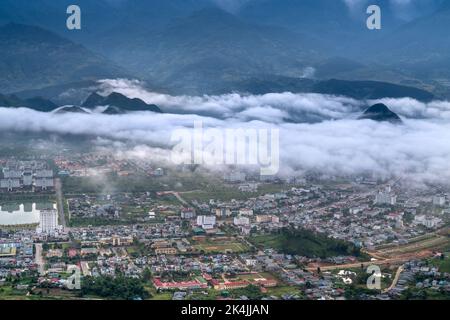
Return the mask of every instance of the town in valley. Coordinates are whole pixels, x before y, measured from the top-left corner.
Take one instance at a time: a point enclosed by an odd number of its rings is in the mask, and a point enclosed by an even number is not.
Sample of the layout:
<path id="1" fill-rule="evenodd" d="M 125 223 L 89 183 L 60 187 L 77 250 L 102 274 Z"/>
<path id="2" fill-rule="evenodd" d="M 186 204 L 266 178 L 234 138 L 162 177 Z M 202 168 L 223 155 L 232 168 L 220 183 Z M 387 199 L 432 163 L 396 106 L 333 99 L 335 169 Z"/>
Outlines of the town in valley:
<path id="1" fill-rule="evenodd" d="M 144 159 L 118 156 L 113 152 L 97 149 L 82 153 L 62 148 L 50 155 L 41 154 L 17 156 L 4 155 L 0 159 L 0 294 L 2 298 L 21 299 L 107 299 L 238 300 L 261 299 L 265 300 L 352 299 L 377 300 L 400 299 L 447 298 L 450 290 L 449 221 L 450 205 L 449 190 L 437 185 L 425 188 L 408 186 L 401 178 L 383 179 L 368 177 L 337 177 L 312 174 L 289 179 L 273 176 L 264 177 L 232 167 L 222 173 L 202 171 L 191 166 L 158 166 Z M 366 284 L 369 276 L 367 269 L 372 264 L 381 269 L 380 289 L 368 289 Z M 74 269 L 79 271 L 79 290 L 70 286 Z"/>

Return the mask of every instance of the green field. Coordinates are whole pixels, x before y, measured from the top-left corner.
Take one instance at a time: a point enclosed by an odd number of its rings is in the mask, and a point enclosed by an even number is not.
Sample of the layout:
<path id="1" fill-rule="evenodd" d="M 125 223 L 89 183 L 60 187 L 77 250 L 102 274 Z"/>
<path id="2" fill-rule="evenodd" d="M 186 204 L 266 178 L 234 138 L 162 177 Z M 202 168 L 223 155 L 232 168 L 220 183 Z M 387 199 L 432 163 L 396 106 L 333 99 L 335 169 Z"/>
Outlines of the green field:
<path id="1" fill-rule="evenodd" d="M 290 187 L 286 185 L 272 184 L 262 184 L 258 187 L 258 191 L 253 193 L 249 192 L 242 192 L 238 190 L 238 186 L 225 185 L 222 181 L 219 180 L 214 183 L 209 184 L 207 188 L 190 192 L 183 193 L 182 196 L 185 200 L 190 201 L 195 200 L 203 202 L 207 202 L 211 199 L 214 199 L 222 201 L 229 201 L 233 199 L 238 200 L 245 200 L 249 198 L 255 197 L 271 193 L 275 193 L 280 192 L 289 188 Z"/>
<path id="2" fill-rule="evenodd" d="M 304 296 L 302 290 L 296 287 L 292 286 L 288 286 L 284 285 L 285 286 L 279 286 L 267 289 L 267 295 L 280 297 L 284 295 L 296 295 L 300 297 L 300 298 Z"/>
<path id="3" fill-rule="evenodd" d="M 82 193 L 91 194 L 104 194 L 122 192 L 152 192 L 173 190 L 181 192 L 195 190 L 207 190 L 211 185 L 218 184 L 214 178 L 205 176 L 201 174 L 194 174 L 182 173 L 175 171 L 168 171 L 166 176 L 160 177 L 152 177 L 138 172 L 129 176 L 119 176 L 115 174 L 109 174 L 99 177 L 68 177 L 62 178 L 63 187 L 65 194 L 78 194 Z"/>
<path id="4" fill-rule="evenodd" d="M 435 258 L 430 261 L 430 264 L 433 266 L 438 267 L 440 272 L 443 272 L 450 273 L 450 252 L 446 252 L 444 255 L 444 259 L 439 258 Z"/>
<path id="5" fill-rule="evenodd" d="M 273 234 L 269 234 L 267 235 L 258 235 L 251 238 L 251 242 L 257 247 L 272 248 L 276 249 L 281 248 L 282 244 L 282 237 L 279 236 L 281 235 Z"/>

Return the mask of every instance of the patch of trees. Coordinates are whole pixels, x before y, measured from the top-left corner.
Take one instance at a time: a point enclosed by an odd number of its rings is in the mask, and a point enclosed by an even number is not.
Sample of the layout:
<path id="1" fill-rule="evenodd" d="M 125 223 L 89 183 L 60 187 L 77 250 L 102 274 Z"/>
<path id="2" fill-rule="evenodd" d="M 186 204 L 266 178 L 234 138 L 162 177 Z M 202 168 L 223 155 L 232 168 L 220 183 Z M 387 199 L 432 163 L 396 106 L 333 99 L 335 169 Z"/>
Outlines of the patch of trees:
<path id="1" fill-rule="evenodd" d="M 312 258 L 315 257 L 323 258 L 344 255 L 360 256 L 360 249 L 351 243 L 341 240 L 331 238 L 323 234 L 315 233 L 311 231 L 302 229 L 285 228 L 280 231 L 280 250 L 287 254 L 298 255 Z"/>
<path id="2" fill-rule="evenodd" d="M 235 289 L 230 291 L 230 295 L 235 298 L 238 298 L 242 296 L 245 296 L 251 300 L 259 300 L 264 297 L 264 294 L 262 294 L 260 288 L 254 285 L 250 285 L 244 288 Z"/>
<path id="3" fill-rule="evenodd" d="M 86 277 L 82 279 L 81 290 L 82 295 L 94 295 L 109 299 L 120 299 L 124 300 L 145 299 L 149 297 L 150 295 L 145 289 L 141 280 L 139 279 L 122 276 L 115 277 L 109 276 L 102 276 L 98 277 Z"/>

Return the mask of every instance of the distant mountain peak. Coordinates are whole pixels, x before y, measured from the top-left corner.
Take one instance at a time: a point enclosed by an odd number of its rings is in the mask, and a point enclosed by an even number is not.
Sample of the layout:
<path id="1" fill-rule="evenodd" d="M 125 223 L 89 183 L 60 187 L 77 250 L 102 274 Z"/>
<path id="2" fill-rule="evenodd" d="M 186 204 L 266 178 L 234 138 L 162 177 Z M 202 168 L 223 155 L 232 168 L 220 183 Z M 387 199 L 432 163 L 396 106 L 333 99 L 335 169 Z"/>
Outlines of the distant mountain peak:
<path id="1" fill-rule="evenodd" d="M 103 96 L 97 93 L 98 92 L 93 92 L 85 101 L 82 105 L 82 107 L 89 108 L 94 108 L 98 106 L 110 106 L 115 107 L 114 111 L 117 113 L 119 110 L 126 111 L 150 111 L 158 113 L 162 113 L 161 109 L 157 106 L 152 104 L 148 104 L 142 100 L 137 98 L 129 98 L 122 94 L 117 92 L 113 92 L 107 96 Z M 111 112 L 114 109 L 110 109 Z"/>
<path id="2" fill-rule="evenodd" d="M 390 110 L 385 104 L 379 103 L 374 105 L 373 105 L 366 110 L 358 119 L 367 119 L 381 122 L 402 123 L 402 121 L 400 117 L 395 113 Z"/>
<path id="3" fill-rule="evenodd" d="M 114 106 L 109 106 L 104 110 L 102 112 L 103 114 L 112 115 L 124 114 L 125 112 L 119 108 L 118 108 Z"/>
<path id="4" fill-rule="evenodd" d="M 81 106 L 88 108 L 93 108 L 100 105 L 104 100 L 106 98 L 100 95 L 96 92 L 91 93 Z"/>
<path id="5" fill-rule="evenodd" d="M 77 113 L 80 114 L 89 114 L 89 112 L 88 112 L 82 108 L 77 106 L 64 106 L 54 111 L 52 111 L 56 114 Z"/>

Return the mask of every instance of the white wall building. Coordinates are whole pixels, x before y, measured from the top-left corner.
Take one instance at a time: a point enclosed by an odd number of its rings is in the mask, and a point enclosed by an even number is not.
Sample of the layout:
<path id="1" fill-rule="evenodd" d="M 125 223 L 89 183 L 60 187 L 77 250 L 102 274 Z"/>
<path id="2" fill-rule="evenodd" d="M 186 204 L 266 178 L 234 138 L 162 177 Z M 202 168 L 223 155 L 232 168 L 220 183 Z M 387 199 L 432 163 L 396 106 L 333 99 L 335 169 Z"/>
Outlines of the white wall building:
<path id="1" fill-rule="evenodd" d="M 35 187 L 44 189 L 53 188 L 54 186 L 54 180 L 51 178 L 37 178 L 35 181 Z"/>
<path id="2" fill-rule="evenodd" d="M 37 229 L 37 232 L 41 233 L 45 233 L 49 234 L 54 232 L 58 230 L 59 229 L 58 220 L 58 215 L 57 210 L 53 209 L 49 210 L 41 210 L 40 213 L 40 221 L 39 225 Z"/>
<path id="3" fill-rule="evenodd" d="M 210 216 L 200 215 L 202 216 L 197 216 L 197 226 L 199 226 L 206 230 L 208 229 L 212 229 L 215 227 L 216 221 L 216 217 L 214 216 Z"/>
<path id="4" fill-rule="evenodd" d="M 0 188 L 5 189 L 9 190 L 7 191 L 12 191 L 13 189 L 21 187 L 20 186 L 20 180 L 18 179 L 1 179 L 0 182 Z"/>
<path id="5" fill-rule="evenodd" d="M 232 212 L 230 208 L 217 208 L 215 211 L 216 216 L 220 218 L 221 217 L 226 217 L 231 216 Z"/>
<path id="6" fill-rule="evenodd" d="M 423 225 L 428 228 L 434 228 L 438 226 L 441 222 L 442 220 L 438 218 L 428 218 L 424 221 Z"/>
<path id="7" fill-rule="evenodd" d="M 375 204 L 380 205 L 395 205 L 397 201 L 397 197 L 396 196 L 386 192 L 380 192 L 376 195 L 375 200 Z"/>
<path id="8" fill-rule="evenodd" d="M 247 217 L 241 216 L 243 217 L 235 217 L 233 221 L 234 225 L 238 226 L 241 225 L 249 225 L 250 223 L 250 219 Z"/>
<path id="9" fill-rule="evenodd" d="M 253 216 L 253 210 L 251 209 L 240 209 L 239 211 L 239 215 L 244 216 Z"/>
<path id="10" fill-rule="evenodd" d="M 419 225 L 419 224 L 424 226 L 428 228 L 434 228 L 438 226 L 442 221 L 441 219 L 434 217 L 428 217 L 424 215 L 419 215 L 414 218 L 414 223 Z"/>

